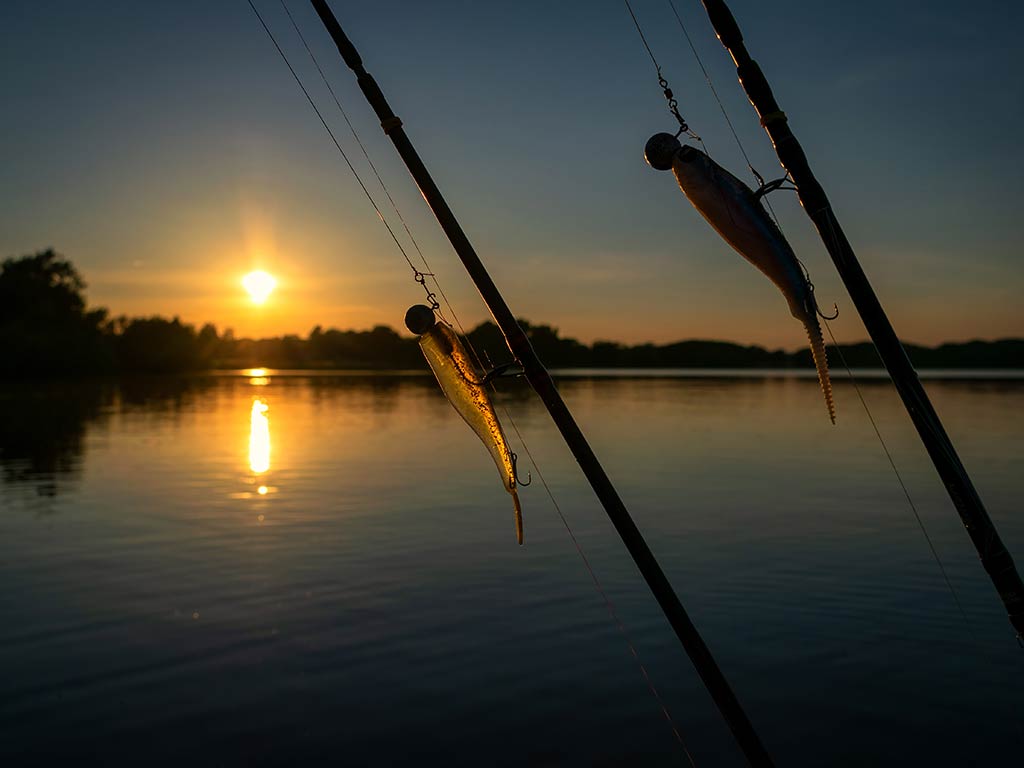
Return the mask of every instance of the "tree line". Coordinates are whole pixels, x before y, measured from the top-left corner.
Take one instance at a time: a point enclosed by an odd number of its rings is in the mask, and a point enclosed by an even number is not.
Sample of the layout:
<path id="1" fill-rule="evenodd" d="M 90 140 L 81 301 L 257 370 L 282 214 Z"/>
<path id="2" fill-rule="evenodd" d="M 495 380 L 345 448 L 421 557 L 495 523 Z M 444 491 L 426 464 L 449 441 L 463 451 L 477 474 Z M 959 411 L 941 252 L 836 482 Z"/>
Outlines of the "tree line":
<path id="1" fill-rule="evenodd" d="M 28 256 L 6 259 L 0 266 L 0 372 L 11 376 L 193 371 L 217 368 L 334 368 L 388 370 L 425 369 L 425 363 L 415 340 L 381 324 L 366 331 L 315 328 L 304 338 L 294 334 L 262 339 L 236 338 L 230 328 L 223 331 L 208 323 L 198 328 L 177 318 L 111 316 L 105 308 L 88 308 L 84 296 L 85 282 L 71 262 L 49 249 Z M 555 368 L 814 368 L 808 349 L 792 353 L 719 341 L 688 340 L 667 344 L 627 345 L 611 341 L 597 341 L 590 345 L 560 335 L 556 328 L 520 320 L 541 360 Z M 946 344 L 934 348 L 906 345 L 912 361 L 921 368 L 1024 368 L 1024 339 L 1008 339 L 999 341 Z M 466 334 L 474 348 L 498 356 L 487 364 L 506 363 L 509 353 L 495 324 L 486 321 Z M 871 343 L 841 346 L 842 356 L 851 367 L 880 367 L 880 361 Z M 830 359 L 838 363 L 837 349 L 829 348 Z"/>

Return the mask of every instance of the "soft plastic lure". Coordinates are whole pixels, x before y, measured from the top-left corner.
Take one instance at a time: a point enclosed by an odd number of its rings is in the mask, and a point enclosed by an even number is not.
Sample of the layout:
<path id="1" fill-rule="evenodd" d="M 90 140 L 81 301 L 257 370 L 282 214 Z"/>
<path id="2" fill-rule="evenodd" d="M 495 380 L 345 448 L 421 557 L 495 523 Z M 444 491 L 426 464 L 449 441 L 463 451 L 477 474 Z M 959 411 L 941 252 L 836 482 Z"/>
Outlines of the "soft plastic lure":
<path id="1" fill-rule="evenodd" d="M 647 143 L 646 156 L 651 166 L 662 171 L 671 168 L 685 196 L 716 231 L 741 255 L 768 277 L 781 291 L 787 300 L 791 314 L 804 325 L 831 422 L 835 424 L 835 410 L 824 342 L 818 318 L 818 309 L 810 282 L 791 247 L 764 208 L 758 196 L 743 182 L 713 161 L 709 156 L 694 147 L 683 145 L 671 134 L 657 134 Z"/>
<path id="2" fill-rule="evenodd" d="M 448 400 L 486 446 L 496 465 L 505 488 L 513 498 L 517 541 L 523 543 L 522 511 L 517 491 L 515 457 L 509 446 L 487 391 L 485 379 L 477 373 L 463 344 L 453 330 L 442 321 L 436 321 L 432 309 L 423 305 L 416 305 L 406 313 L 406 326 L 419 337 L 419 345 Z"/>

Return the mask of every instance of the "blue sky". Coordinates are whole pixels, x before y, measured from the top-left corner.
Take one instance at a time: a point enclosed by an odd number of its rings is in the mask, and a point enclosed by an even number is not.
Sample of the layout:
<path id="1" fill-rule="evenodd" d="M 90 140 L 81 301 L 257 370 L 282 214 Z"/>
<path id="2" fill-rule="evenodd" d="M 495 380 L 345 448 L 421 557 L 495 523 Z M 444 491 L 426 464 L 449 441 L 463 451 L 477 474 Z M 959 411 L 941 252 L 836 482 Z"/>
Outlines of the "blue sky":
<path id="1" fill-rule="evenodd" d="M 86 275 L 90 301 L 127 314 L 179 314 L 186 320 L 234 327 L 238 334 L 306 333 L 316 323 L 341 327 L 399 326 L 406 307 L 422 297 L 406 266 L 244 0 L 80 3 L 7 1 L 0 8 L 0 168 L 0 255 L 13 256 L 52 245 L 74 261 Z M 667 341 L 698 336 L 798 349 L 805 339 L 776 289 L 724 244 L 682 197 L 670 175 L 646 167 L 641 152 L 649 134 L 672 127 L 649 62 L 622 2 L 336 2 L 332 4 L 516 313 L 585 340 Z M 1002 2 L 831 2 L 734 0 L 731 5 L 899 333 L 916 343 L 1024 335 L 1019 194 L 1024 86 L 1018 48 L 1024 9 Z M 487 313 L 306 1 L 289 3 L 464 323 L 481 321 Z M 742 158 L 665 0 L 634 0 L 634 7 L 688 120 L 719 162 L 745 178 Z M 697 0 L 675 0 L 754 165 L 766 176 L 779 175 L 773 153 Z M 832 266 L 791 193 L 772 197 L 788 237 L 810 270 L 823 304 L 837 301 L 843 313 L 833 328 L 844 341 L 866 336 Z M 277 0 L 258 0 L 259 7 L 361 171 L 366 168 Z M 248 303 L 237 281 L 255 266 L 279 276 L 279 292 L 261 309 Z"/>

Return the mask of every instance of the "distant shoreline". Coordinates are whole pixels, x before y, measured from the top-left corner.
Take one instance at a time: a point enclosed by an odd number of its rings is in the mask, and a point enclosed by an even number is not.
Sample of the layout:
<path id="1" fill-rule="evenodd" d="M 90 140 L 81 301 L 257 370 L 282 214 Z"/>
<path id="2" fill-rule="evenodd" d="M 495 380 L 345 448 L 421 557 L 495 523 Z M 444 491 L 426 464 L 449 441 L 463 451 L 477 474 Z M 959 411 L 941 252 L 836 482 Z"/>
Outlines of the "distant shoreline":
<path id="1" fill-rule="evenodd" d="M 590 345 L 559 336 L 557 329 L 520 320 L 539 357 L 548 368 L 562 370 L 718 370 L 815 371 L 808 348 L 790 352 L 723 341 L 689 340 L 660 345 L 646 344 L 628 346 L 610 341 L 597 341 Z M 313 330 L 308 340 L 291 337 L 255 340 L 234 339 L 221 349 L 235 353 L 216 356 L 207 367 L 220 370 L 265 367 L 282 369 L 389 370 L 424 369 L 424 364 L 414 339 L 402 337 L 389 328 L 380 326 L 370 331 Z M 946 343 L 933 347 L 904 343 L 907 353 L 917 370 L 1024 370 L 1024 339 Z M 870 341 L 826 347 L 831 369 L 885 370 Z M 495 364 L 506 361 L 509 353 L 499 330 L 487 321 L 466 334 L 472 346 Z"/>
<path id="2" fill-rule="evenodd" d="M 817 382 L 817 372 L 812 368 L 636 368 L 552 368 L 548 371 L 557 379 L 672 378 L 769 378 L 774 379 L 797 378 Z M 198 375 L 251 378 L 351 377 L 355 378 L 384 377 L 431 378 L 430 370 L 410 369 L 323 368 L 304 369 L 242 368 L 216 368 L 191 373 Z M 976 380 L 981 381 L 1024 380 L 1024 368 L 993 369 L 989 368 L 930 369 L 921 367 L 918 371 L 920 378 L 927 380 Z M 851 368 L 850 372 L 860 380 L 886 380 L 890 377 L 884 368 Z M 834 368 L 833 379 L 841 382 L 842 378 Z"/>
<path id="3" fill-rule="evenodd" d="M 432 386 L 436 384 L 429 369 L 318 368 L 311 369 L 239 368 L 212 368 L 175 371 L 128 371 L 83 373 L 69 376 L 24 372 L 20 375 L 6 377 L 4 384 L 0 384 L 0 399 L 27 388 L 58 386 L 118 386 L 132 382 L 163 381 L 169 386 L 174 382 L 209 379 L 237 379 L 263 385 L 275 379 L 344 380 L 399 384 L 404 381 L 419 386 Z M 551 377 L 562 382 L 646 380 L 651 381 L 705 381 L 800 380 L 818 387 L 816 371 L 812 368 L 550 368 Z M 929 382 L 1024 385 L 1024 368 L 984 369 L 921 369 L 917 371 L 921 380 Z M 879 368 L 849 370 L 859 384 L 868 386 L 887 385 L 890 380 L 887 371 Z M 834 385 L 842 387 L 849 382 L 846 368 L 832 371 Z M 502 377 L 502 388 L 528 386 L 522 377 Z"/>
<path id="4" fill-rule="evenodd" d="M 137 373 L 169 373 L 264 367 L 295 370 L 320 369 L 386 371 L 427 369 L 416 339 L 381 324 L 369 330 L 342 330 L 317 326 L 307 334 L 258 339 L 237 338 L 230 329 L 219 329 L 208 323 L 198 328 L 177 318 L 111 316 L 105 308 L 88 308 L 83 292 L 86 284 L 71 263 L 49 248 L 33 255 L 3 260 L 0 269 L 0 374 L 15 378 Z M 560 335 L 557 327 L 518 320 L 540 360 L 551 369 L 640 371 L 663 370 L 815 370 L 808 348 L 792 352 L 730 342 L 694 339 L 665 344 L 625 344 L 605 339 L 586 344 Z M 1024 337 L 998 340 L 945 343 L 932 348 L 905 342 L 906 355 L 918 370 L 1024 370 Z M 466 333 L 467 344 L 485 368 L 510 362 L 511 354 L 501 332 L 493 322 L 484 322 Z M 881 361 L 870 341 L 826 347 L 831 368 L 882 370 Z"/>

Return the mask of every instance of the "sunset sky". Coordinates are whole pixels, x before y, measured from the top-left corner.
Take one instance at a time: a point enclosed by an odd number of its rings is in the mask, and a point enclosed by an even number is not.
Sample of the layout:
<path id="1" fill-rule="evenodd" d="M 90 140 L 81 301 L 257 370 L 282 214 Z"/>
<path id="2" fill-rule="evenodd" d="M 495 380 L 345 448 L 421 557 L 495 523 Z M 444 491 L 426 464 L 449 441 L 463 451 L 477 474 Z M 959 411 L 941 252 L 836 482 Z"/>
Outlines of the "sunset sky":
<path id="1" fill-rule="evenodd" d="M 423 293 L 244 0 L 80 3 L 16 0 L 0 5 L 0 258 L 53 247 L 75 262 L 87 279 L 89 301 L 122 315 L 161 314 L 233 328 L 237 335 L 306 334 L 316 324 L 345 328 L 401 324 L 405 309 Z M 586 341 L 602 337 L 631 342 L 713 338 L 797 349 L 806 339 L 775 288 L 719 239 L 684 199 L 670 174 L 654 172 L 642 161 L 643 144 L 652 133 L 673 128 L 647 57 L 622 2 L 334 2 L 334 10 L 382 87 L 515 313 Z M 995 2 L 732 0 L 749 48 L 765 70 L 898 332 L 919 343 L 1024 335 L 1020 186 L 1024 161 L 1019 4 Z M 308 3 L 288 2 L 466 326 L 487 317 L 482 304 Z M 688 120 L 720 163 L 753 182 L 665 0 L 635 0 L 634 6 Z M 675 0 L 748 152 L 765 177 L 780 175 L 774 155 L 697 0 Z M 808 267 L 823 305 L 838 302 L 842 313 L 834 328 L 841 341 L 867 337 L 831 264 L 791 192 L 771 197 L 791 242 Z M 277 0 L 257 0 L 262 12 L 361 173 L 367 167 Z M 279 286 L 263 305 L 252 303 L 239 281 L 256 268 L 274 274 Z"/>

